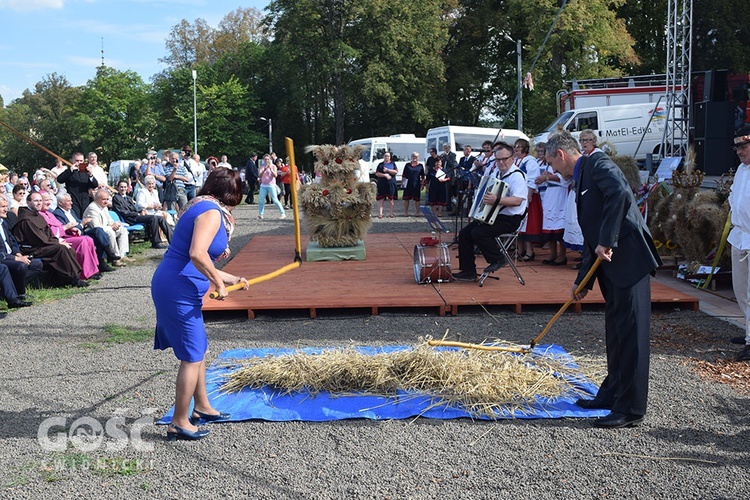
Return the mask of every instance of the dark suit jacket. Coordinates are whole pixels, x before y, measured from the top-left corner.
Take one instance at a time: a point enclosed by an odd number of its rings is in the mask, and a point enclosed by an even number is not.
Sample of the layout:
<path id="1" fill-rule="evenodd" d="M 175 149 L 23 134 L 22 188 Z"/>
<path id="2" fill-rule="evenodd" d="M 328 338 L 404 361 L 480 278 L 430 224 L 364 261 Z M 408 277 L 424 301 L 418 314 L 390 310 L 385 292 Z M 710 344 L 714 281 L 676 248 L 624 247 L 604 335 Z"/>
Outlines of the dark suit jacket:
<path id="1" fill-rule="evenodd" d="M 476 159 L 476 157 L 472 155 L 468 156 L 470 157 L 465 157 L 465 156 L 459 161 L 458 166 L 462 169 L 466 171 L 469 171 L 472 167 Z"/>
<path id="2" fill-rule="evenodd" d="M 577 188 L 577 201 L 578 219 L 584 238 L 584 258 L 575 283 L 581 282 L 596 258 L 594 251 L 597 245 L 613 248 L 612 262 L 603 261 L 600 268 L 616 287 L 628 287 L 633 285 L 662 264 L 646 224 L 638 208 L 633 194 L 620 168 L 605 153 L 596 153 L 590 156 L 582 158 L 581 173 Z M 591 290 L 593 283 L 591 279 L 586 287 Z"/>
<path id="3" fill-rule="evenodd" d="M 66 224 L 69 222 L 65 214 L 61 208 L 58 207 L 53 210 L 53 214 L 61 223 Z M 71 208 L 71 213 L 78 224 L 77 228 L 83 233 L 83 228 L 81 224 L 82 220 Z"/>
<path id="4" fill-rule="evenodd" d="M 136 219 L 140 215 L 135 205 L 135 202 L 130 198 L 117 193 L 112 198 L 112 209 L 118 214 L 122 220 L 131 225 L 137 223 Z"/>
<path id="5" fill-rule="evenodd" d="M 6 254 L 4 246 L 0 241 L 0 261 L 1 261 L 7 258 L 13 258 L 13 256 L 19 253 L 22 253 L 19 245 L 17 240 L 12 234 L 8 226 L 8 222 L 4 219 L 0 219 L 0 229 L 3 233 L 5 241 L 7 242 L 11 249 L 11 254 Z"/>
<path id="6" fill-rule="evenodd" d="M 247 162 L 245 167 L 246 171 L 246 178 L 251 178 L 257 180 L 259 176 L 258 168 L 256 163 L 251 157 Z"/>

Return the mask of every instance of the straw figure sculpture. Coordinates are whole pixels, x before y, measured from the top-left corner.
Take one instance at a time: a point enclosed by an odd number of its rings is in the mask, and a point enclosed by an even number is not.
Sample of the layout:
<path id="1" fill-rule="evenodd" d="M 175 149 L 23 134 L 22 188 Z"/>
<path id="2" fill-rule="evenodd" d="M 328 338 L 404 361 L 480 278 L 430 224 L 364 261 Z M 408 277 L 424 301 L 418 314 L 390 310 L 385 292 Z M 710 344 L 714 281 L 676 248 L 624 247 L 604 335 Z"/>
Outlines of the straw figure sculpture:
<path id="1" fill-rule="evenodd" d="M 221 390 L 228 393 L 265 387 L 283 394 L 308 393 L 313 396 L 325 391 L 333 395 L 370 395 L 388 397 L 398 400 L 415 395 L 430 395 L 433 407 L 445 405 L 461 408 L 471 414 L 491 418 L 506 416 L 517 410 L 525 411 L 540 397 L 554 400 L 564 393 L 577 393 L 575 382 L 586 378 L 582 368 L 572 367 L 563 360 L 537 354 L 512 355 L 506 352 L 490 351 L 436 349 L 428 345 L 425 339 L 420 339 L 420 343 L 409 349 L 368 355 L 352 347 L 330 349 L 318 354 L 295 353 L 286 355 L 241 360 L 236 370 L 225 377 Z M 595 376 L 600 376 L 602 367 L 597 365 Z M 406 395 L 397 393 L 404 390 Z"/>
<path id="2" fill-rule="evenodd" d="M 363 240 L 371 224 L 371 212 L 375 197 L 375 186 L 371 183 L 358 183 L 354 170 L 359 169 L 358 160 L 361 155 L 362 147 L 321 145 L 308 148 L 316 157 L 315 170 L 321 173 L 321 183 L 302 186 L 299 193 L 300 205 L 304 214 L 303 223 L 312 241 L 316 241 L 322 247 L 347 247 L 356 245 L 358 241 Z"/>
<path id="3" fill-rule="evenodd" d="M 666 189 L 655 189 L 649 197 L 648 203 L 652 208 L 649 214 L 648 224 L 657 245 L 663 254 L 679 254 L 689 261 L 704 264 L 710 264 L 713 258 L 713 254 L 720 243 L 729 208 L 725 197 L 712 190 L 701 190 L 699 187 L 703 178 L 701 172 L 678 175 L 673 179 L 674 189 L 670 194 Z M 726 268 L 731 265 L 730 252 L 724 252 L 718 266 Z"/>

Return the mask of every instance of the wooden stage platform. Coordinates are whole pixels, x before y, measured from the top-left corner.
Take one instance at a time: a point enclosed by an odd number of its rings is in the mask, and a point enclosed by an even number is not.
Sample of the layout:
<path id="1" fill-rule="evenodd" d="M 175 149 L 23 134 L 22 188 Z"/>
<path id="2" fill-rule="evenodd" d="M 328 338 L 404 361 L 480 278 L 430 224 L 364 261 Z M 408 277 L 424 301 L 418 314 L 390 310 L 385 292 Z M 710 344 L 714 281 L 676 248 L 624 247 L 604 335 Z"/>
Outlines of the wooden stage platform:
<path id="1" fill-rule="evenodd" d="M 524 306 L 539 305 L 562 306 L 569 298 L 570 289 L 577 272 L 566 266 L 549 266 L 540 264 L 546 252 L 537 250 L 536 260 L 528 263 L 518 262 L 518 268 L 526 284 L 522 286 L 508 266 L 495 273 L 501 280 L 488 279 L 483 286 L 468 282 L 417 284 L 414 275 L 414 247 L 426 233 L 369 234 L 365 240 L 367 256 L 366 261 L 302 262 L 302 266 L 273 279 L 230 294 L 225 301 L 204 299 L 203 311 L 246 311 L 251 320 L 259 311 L 298 310 L 308 311 L 311 318 L 315 318 L 319 310 L 359 309 L 374 316 L 386 309 L 421 308 L 431 309 L 441 316 L 448 314 L 457 315 L 462 306 L 507 306 L 517 313 L 522 312 Z M 277 270 L 293 261 L 293 236 L 255 236 L 223 269 L 249 279 Z M 698 310 L 698 299 L 664 285 L 665 280 L 652 280 L 652 304 L 665 304 Z M 583 302 L 572 304 L 570 309 L 578 312 L 587 305 L 604 303 L 597 285 Z M 450 255 L 452 272 L 458 272 L 457 250 L 451 249 Z M 483 256 L 477 255 L 478 272 L 486 265 Z M 303 249 L 308 238 L 303 237 Z"/>

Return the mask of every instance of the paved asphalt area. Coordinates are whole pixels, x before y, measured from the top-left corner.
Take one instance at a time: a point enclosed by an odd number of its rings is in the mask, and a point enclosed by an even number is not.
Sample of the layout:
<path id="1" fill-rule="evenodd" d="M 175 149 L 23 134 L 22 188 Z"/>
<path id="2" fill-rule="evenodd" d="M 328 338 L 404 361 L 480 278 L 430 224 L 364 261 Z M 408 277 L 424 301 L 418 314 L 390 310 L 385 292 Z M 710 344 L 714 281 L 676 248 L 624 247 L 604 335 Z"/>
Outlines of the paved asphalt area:
<path id="1" fill-rule="evenodd" d="M 420 419 L 384 421 L 354 420 L 320 423 L 259 421 L 209 425 L 211 436 L 199 442 L 166 442 L 165 427 L 152 424 L 173 405 L 177 362 L 171 352 L 153 351 L 150 333 L 156 320 L 148 284 L 164 250 L 148 250 L 139 264 L 117 270 L 75 297 L 11 312 L 1 323 L 0 347 L 5 354 L 0 392 L 0 498 L 15 498 L 637 498 L 750 498 L 750 396 L 737 387 L 704 377 L 700 365 L 725 366 L 738 350 L 727 341 L 742 332 L 738 327 L 703 313 L 671 309 L 655 310 L 652 317 L 652 345 L 649 414 L 640 427 L 616 430 L 595 429 L 587 419 L 477 421 Z M 227 348 L 411 344 L 423 335 L 442 336 L 446 329 L 470 343 L 496 337 L 523 343 L 542 329 L 556 309 L 533 307 L 519 316 L 504 309 L 475 309 L 451 318 L 416 309 L 371 316 L 330 311 L 313 320 L 299 313 L 276 313 L 248 321 L 242 313 L 208 315 L 209 362 Z M 603 362 L 603 311 L 589 308 L 580 314 L 565 314 L 544 340 L 562 345 L 572 354 Z M 293 254 L 292 220 L 278 220 L 275 207 L 267 208 L 265 221 L 257 221 L 257 205 L 237 207 L 238 230 L 231 247 L 236 253 L 255 235 L 290 235 L 289 247 L 278 249 Z M 374 219 L 372 232 L 427 230 L 421 218 Z M 138 338 L 120 343 L 113 341 L 112 325 L 146 332 Z M 86 428 L 105 429 L 94 439 L 71 438 Z M 251 276 L 271 271 L 258 268 Z"/>

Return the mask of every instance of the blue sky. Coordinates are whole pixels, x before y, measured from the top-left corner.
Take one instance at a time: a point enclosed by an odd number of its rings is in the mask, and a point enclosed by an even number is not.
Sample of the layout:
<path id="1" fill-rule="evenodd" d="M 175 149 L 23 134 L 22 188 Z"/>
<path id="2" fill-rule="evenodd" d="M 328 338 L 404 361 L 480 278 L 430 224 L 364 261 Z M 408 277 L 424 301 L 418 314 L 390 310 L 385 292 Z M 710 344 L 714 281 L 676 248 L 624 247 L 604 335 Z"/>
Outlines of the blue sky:
<path id="1" fill-rule="evenodd" d="M 215 28 L 226 14 L 240 7 L 254 7 L 262 12 L 270 0 L 133 0 L 0 0 L 0 93 L 6 105 L 20 96 L 25 89 L 33 90 L 35 84 L 51 73 L 63 74 L 73 86 L 82 85 L 95 76 L 95 68 L 101 64 L 103 42 L 105 64 L 119 70 L 134 70 L 147 82 L 165 67 L 157 61 L 166 54 L 165 43 L 167 32 L 183 19 L 193 22 L 200 17 Z"/>

